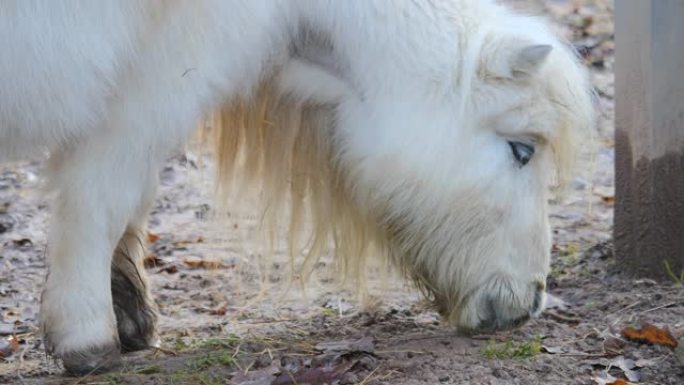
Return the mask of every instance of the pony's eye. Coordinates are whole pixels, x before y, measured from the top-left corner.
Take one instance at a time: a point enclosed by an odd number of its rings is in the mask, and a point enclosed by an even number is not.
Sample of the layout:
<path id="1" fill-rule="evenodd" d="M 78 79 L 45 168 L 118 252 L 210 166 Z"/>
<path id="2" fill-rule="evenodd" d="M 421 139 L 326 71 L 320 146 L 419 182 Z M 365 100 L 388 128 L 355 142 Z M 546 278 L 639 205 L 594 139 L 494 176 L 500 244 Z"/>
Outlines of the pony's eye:
<path id="1" fill-rule="evenodd" d="M 509 141 L 509 145 L 511 148 L 512 153 L 514 157 L 520 166 L 521 167 L 525 166 L 532 158 L 534 155 L 535 149 L 533 144 L 530 144 L 521 142 Z"/>

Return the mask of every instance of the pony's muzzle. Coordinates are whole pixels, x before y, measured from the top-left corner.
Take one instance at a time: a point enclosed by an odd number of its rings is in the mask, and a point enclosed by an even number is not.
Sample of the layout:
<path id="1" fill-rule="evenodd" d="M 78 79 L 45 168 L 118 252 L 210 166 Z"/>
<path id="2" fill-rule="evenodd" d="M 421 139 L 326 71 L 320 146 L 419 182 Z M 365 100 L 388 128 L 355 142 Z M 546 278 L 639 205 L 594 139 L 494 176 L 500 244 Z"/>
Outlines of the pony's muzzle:
<path id="1" fill-rule="evenodd" d="M 513 329 L 521 326 L 531 319 L 540 315 L 544 307 L 546 295 L 545 292 L 545 285 L 542 283 L 534 283 L 534 296 L 530 308 L 521 314 L 512 317 L 501 310 L 499 300 L 490 297 L 487 301 L 488 315 L 486 318 L 482 319 L 475 329 L 481 332 L 488 332 Z"/>

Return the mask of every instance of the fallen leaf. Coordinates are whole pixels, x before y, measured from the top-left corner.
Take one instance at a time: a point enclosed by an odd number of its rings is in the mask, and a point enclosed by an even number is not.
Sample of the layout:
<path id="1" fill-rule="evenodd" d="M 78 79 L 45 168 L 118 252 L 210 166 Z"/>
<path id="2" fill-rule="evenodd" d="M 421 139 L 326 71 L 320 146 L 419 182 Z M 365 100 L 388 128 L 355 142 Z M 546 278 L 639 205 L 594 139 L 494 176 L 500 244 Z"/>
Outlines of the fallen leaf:
<path id="1" fill-rule="evenodd" d="M 249 370 L 246 374 L 242 371 L 237 371 L 231 379 L 231 382 L 237 385 L 271 385 L 275 379 L 277 375 L 281 372 L 281 368 L 275 365 L 271 365 L 265 368 L 256 370 Z"/>
<path id="2" fill-rule="evenodd" d="M 291 372 L 285 369 L 281 371 L 280 375 L 271 382 L 271 385 L 294 385 L 298 384 L 321 385 L 339 382 L 343 375 L 349 371 L 358 361 L 351 361 L 349 362 L 344 362 L 334 367 L 325 366 L 321 367 L 303 368 L 294 373 Z"/>
<path id="3" fill-rule="evenodd" d="M 541 347 L 541 351 L 550 354 L 559 354 L 564 352 L 563 348 L 559 346 L 554 346 L 556 347 L 542 345 Z"/>
<path id="4" fill-rule="evenodd" d="M 619 355 L 623 353 L 623 350 L 627 343 L 623 339 L 612 336 L 607 336 L 603 342 L 603 349 L 606 354 L 613 356 Z"/>
<path id="5" fill-rule="evenodd" d="M 593 380 L 599 385 L 615 385 L 618 380 L 618 379 L 609 374 L 605 372 L 603 372 L 598 376 L 593 377 Z M 619 385 L 621 384 L 616 384 Z"/>
<path id="6" fill-rule="evenodd" d="M 201 236 L 198 236 L 196 239 L 192 240 L 181 240 L 173 242 L 174 247 L 183 247 L 186 245 L 196 243 L 202 243 L 206 240 Z"/>
<path id="7" fill-rule="evenodd" d="M 148 232 L 148 238 L 147 236 L 148 242 L 149 243 L 151 244 L 157 242 L 160 238 L 158 235 L 150 232 Z"/>
<path id="8" fill-rule="evenodd" d="M 619 357 L 611 362 L 610 366 L 617 367 L 624 372 L 623 373 L 628 380 L 632 382 L 638 382 L 640 379 L 640 374 L 636 371 L 632 369 L 638 368 L 633 360 L 622 357 Z"/>
<path id="9" fill-rule="evenodd" d="M 628 385 L 631 384 L 623 379 L 616 378 L 611 375 L 603 372 L 601 377 L 594 377 L 593 380 L 599 385 Z"/>
<path id="10" fill-rule="evenodd" d="M 604 203 L 610 206 L 614 205 L 615 201 L 615 197 L 613 196 L 602 196 L 601 198 Z"/>
<path id="11" fill-rule="evenodd" d="M 208 269 L 216 269 L 229 267 L 220 261 L 214 260 L 190 259 L 186 259 L 182 261 L 188 267 L 197 269 L 201 268 Z"/>
<path id="12" fill-rule="evenodd" d="M 172 265 L 165 267 L 158 270 L 157 273 L 165 272 L 169 274 L 174 274 L 178 273 L 178 269 L 176 265 Z"/>
<path id="13" fill-rule="evenodd" d="M 143 261 L 145 268 L 151 268 L 163 266 L 167 263 L 154 254 L 150 254 Z"/>
<path id="14" fill-rule="evenodd" d="M 615 190 L 614 188 L 604 187 L 598 187 L 598 186 L 594 188 L 594 194 L 598 195 L 605 204 L 610 206 L 614 205 L 615 201 Z"/>
<path id="15" fill-rule="evenodd" d="M 618 379 L 611 383 L 606 384 L 608 385 L 629 385 L 629 382 L 626 381 L 622 379 Z"/>
<path id="16" fill-rule="evenodd" d="M 561 323 L 565 323 L 571 325 L 576 325 L 581 323 L 582 319 L 570 313 L 565 313 L 569 315 L 562 314 L 565 312 L 548 309 L 542 314 L 547 317 L 552 318 L 556 321 Z"/>
<path id="17" fill-rule="evenodd" d="M 547 294 L 546 300 L 544 305 L 544 309 L 557 309 L 561 311 L 565 311 L 569 308 L 568 304 L 564 300 L 559 297 L 555 296 L 551 294 Z"/>
<path id="18" fill-rule="evenodd" d="M 665 346 L 675 349 L 678 345 L 677 341 L 668 330 L 661 329 L 651 324 L 644 323 L 640 329 L 629 327 L 624 328 L 622 332 L 623 336 L 629 340 L 636 342 L 654 344 Z"/>
<path id="19" fill-rule="evenodd" d="M 222 305 L 220 305 L 210 311 L 209 314 L 214 315 L 223 316 L 226 314 L 227 310 L 227 306 L 224 304 Z"/>
<path id="20" fill-rule="evenodd" d="M 19 349 L 19 341 L 16 336 L 12 336 L 5 339 L 0 339 L 0 359 L 8 358 L 15 352 Z"/>
<path id="21" fill-rule="evenodd" d="M 15 246 L 22 247 L 27 247 L 33 245 L 32 240 L 31 240 L 27 238 L 21 238 L 23 239 L 14 240 L 12 241 Z"/>

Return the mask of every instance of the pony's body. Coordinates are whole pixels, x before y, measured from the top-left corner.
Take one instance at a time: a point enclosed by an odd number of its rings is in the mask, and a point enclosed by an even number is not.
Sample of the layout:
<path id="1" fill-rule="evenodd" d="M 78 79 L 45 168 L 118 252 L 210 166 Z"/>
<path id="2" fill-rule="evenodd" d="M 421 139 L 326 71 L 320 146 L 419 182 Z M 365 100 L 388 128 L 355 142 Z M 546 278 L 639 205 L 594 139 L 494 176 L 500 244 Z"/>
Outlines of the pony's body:
<path id="1" fill-rule="evenodd" d="M 143 251 L 137 239 L 154 196 L 159 165 L 187 138 L 199 120 L 222 107 L 222 135 L 218 156 L 224 182 L 228 169 L 241 166 L 261 178 L 272 201 L 288 195 L 297 209 L 306 195 L 314 202 L 308 210 L 317 219 L 317 238 L 331 236 L 341 244 L 356 234 L 362 251 L 370 233 L 400 267 L 431 295 L 438 309 L 453 323 L 468 328 L 499 328 L 514 325 L 540 309 L 548 262 L 549 234 L 545 211 L 546 189 L 555 154 L 560 167 L 566 166 L 576 136 L 592 123 L 586 79 L 571 53 L 538 21 L 513 15 L 494 3 L 478 0 L 409 1 L 225 0 L 167 1 L 124 0 L 108 2 L 19 0 L 0 4 L 0 160 L 49 153 L 51 185 L 58 191 L 49 243 L 49 272 L 42 300 L 42 322 L 48 348 L 73 372 L 86 372 L 116 361 L 118 351 L 143 348 L 154 340 L 155 315 L 141 267 Z M 278 189 L 288 184 L 287 195 Z"/>

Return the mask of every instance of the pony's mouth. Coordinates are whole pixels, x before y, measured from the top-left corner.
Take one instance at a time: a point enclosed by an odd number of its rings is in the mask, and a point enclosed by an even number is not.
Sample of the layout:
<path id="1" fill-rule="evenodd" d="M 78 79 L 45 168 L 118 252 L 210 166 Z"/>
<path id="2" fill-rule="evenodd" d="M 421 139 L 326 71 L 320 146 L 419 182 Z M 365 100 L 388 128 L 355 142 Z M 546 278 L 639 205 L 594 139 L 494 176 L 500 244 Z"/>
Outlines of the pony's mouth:
<path id="1" fill-rule="evenodd" d="M 496 306 L 498 301 L 492 298 L 487 299 L 488 314 L 491 316 L 481 320 L 476 329 L 479 331 L 487 331 L 508 330 L 518 328 L 520 327 L 533 318 L 537 317 L 541 312 L 543 310 L 545 294 L 544 288 L 538 285 L 537 284 L 531 308 L 525 313 L 516 317 L 508 317 L 500 311 L 498 307 Z"/>
<path id="2" fill-rule="evenodd" d="M 543 284 L 532 284 L 531 290 L 535 293 L 528 293 L 528 300 L 520 302 L 513 300 L 511 296 L 500 297 L 480 292 L 480 297 L 476 291 L 465 302 L 465 306 L 451 314 L 450 321 L 457 326 L 460 334 L 469 335 L 509 330 L 521 327 L 530 320 L 540 315 L 544 307 L 546 295 Z"/>

